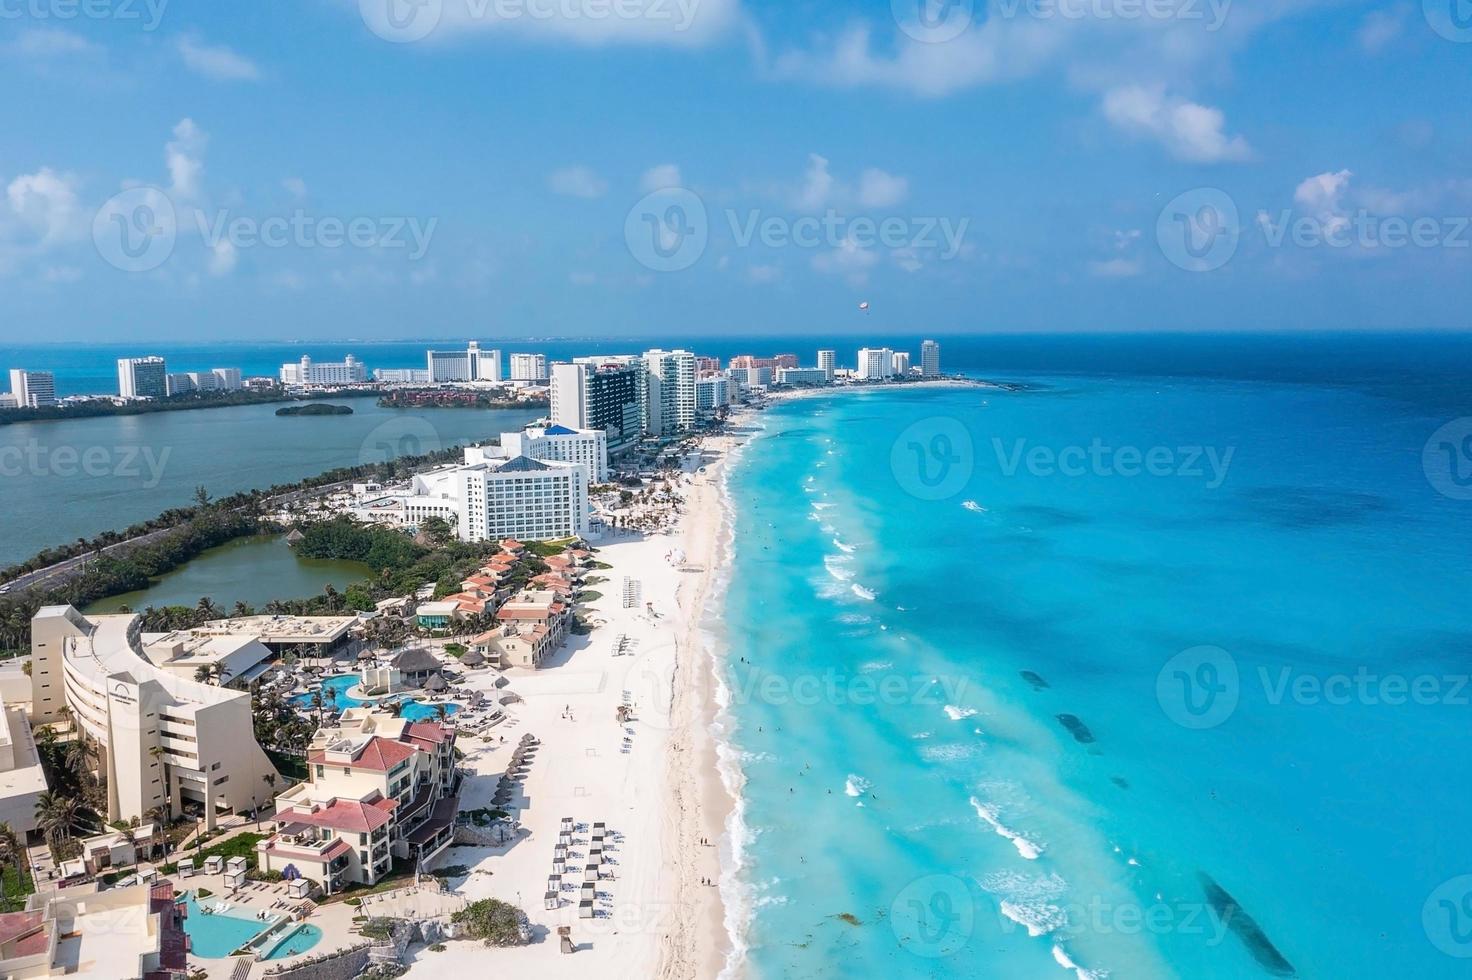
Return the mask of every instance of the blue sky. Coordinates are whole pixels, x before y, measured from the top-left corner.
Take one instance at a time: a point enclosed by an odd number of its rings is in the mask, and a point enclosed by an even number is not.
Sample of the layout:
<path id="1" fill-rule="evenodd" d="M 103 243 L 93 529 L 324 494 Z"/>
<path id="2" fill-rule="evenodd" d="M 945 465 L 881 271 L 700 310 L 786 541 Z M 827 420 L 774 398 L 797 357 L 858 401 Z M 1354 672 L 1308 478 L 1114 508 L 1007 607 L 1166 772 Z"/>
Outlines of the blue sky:
<path id="1" fill-rule="evenodd" d="M 1472 2 L 1362 3 L 1327 0 L 902 0 L 843 4 L 744 0 L 322 0 L 233 4 L 158 0 L 0 0 L 0 128 L 0 334 L 15 341 L 553 336 L 600 334 L 1335 329 L 1467 329 L 1472 300 L 1472 114 Z"/>

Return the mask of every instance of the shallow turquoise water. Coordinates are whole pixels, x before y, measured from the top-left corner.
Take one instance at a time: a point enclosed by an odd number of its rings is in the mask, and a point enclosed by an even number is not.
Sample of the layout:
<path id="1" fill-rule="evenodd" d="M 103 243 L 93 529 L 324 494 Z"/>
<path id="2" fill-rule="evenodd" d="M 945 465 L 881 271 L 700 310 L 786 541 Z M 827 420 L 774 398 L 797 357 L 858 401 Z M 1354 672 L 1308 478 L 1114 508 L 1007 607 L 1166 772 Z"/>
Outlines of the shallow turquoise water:
<path id="1" fill-rule="evenodd" d="M 269 927 L 269 924 L 252 918 L 226 913 L 204 914 L 192 892 L 186 898 L 187 915 L 184 922 L 185 930 L 191 941 L 191 951 L 195 956 L 208 959 L 218 959 L 227 957 Z"/>
<path id="2" fill-rule="evenodd" d="M 316 925 L 302 924 L 291 932 L 262 958 L 266 960 L 275 960 L 297 955 L 308 951 L 315 947 L 322 938 L 322 931 Z"/>
<path id="3" fill-rule="evenodd" d="M 368 702 L 349 696 L 347 692 L 359 683 L 359 676 L 352 674 L 324 678 L 321 685 L 325 701 L 339 711 L 352 707 L 358 707 Z M 428 704 L 412 699 L 405 699 L 401 717 L 413 721 L 425 720 L 436 716 L 436 706 Z M 293 699 L 295 704 L 305 707 L 311 707 L 313 696 L 309 693 L 300 695 Z M 452 715 L 459 710 L 459 705 L 452 703 L 445 703 L 446 713 Z"/>
<path id="4" fill-rule="evenodd" d="M 725 618 L 735 744 L 741 753 L 748 841 L 739 883 L 751 913 L 747 972 L 754 977 L 1078 977 L 1465 976 L 1466 932 L 1443 921 L 1438 889 L 1472 869 L 1459 826 L 1472 798 L 1465 681 L 1472 630 L 1469 504 L 1438 494 L 1422 472 L 1422 446 L 1447 417 L 1416 402 L 1348 387 L 1226 380 L 1038 377 L 1029 392 L 897 391 L 816 398 L 770 410 L 730 478 L 738 522 Z M 1157 453 L 1157 476 L 1087 459 L 1094 443 Z M 1430 698 L 1396 700 L 1396 682 L 1429 684 Z"/>

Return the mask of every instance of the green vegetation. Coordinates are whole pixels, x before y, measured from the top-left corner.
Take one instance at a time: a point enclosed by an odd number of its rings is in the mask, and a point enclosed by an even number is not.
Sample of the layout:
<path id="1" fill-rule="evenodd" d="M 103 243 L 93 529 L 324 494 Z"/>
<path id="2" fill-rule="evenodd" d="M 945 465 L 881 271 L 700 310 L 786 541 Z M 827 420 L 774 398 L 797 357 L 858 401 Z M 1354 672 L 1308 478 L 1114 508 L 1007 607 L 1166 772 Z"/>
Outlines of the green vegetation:
<path id="1" fill-rule="evenodd" d="M 525 542 L 524 546 L 528 554 L 543 558 L 561 554 L 574 543 L 576 539 L 563 539 L 555 541 L 535 541 Z"/>
<path id="2" fill-rule="evenodd" d="M 276 387 L 267 391 L 247 390 L 190 393 L 177 395 L 167 398 L 118 404 L 104 398 L 71 405 L 36 408 L 0 409 L 0 425 L 23 422 L 61 420 L 114 416 L 131 416 L 175 411 L 273 403 L 294 399 Z M 343 392 L 342 397 L 357 396 L 358 392 Z"/>
<path id="3" fill-rule="evenodd" d="M 256 845 L 267 837 L 263 833 L 243 832 L 220 843 L 207 846 L 197 850 L 192 848 L 186 853 L 178 856 L 194 858 L 197 865 L 202 865 L 203 861 L 212 856 L 218 856 L 226 860 L 237 857 L 245 857 L 248 871 L 257 869 L 257 858 Z M 177 870 L 177 861 L 161 866 L 161 872 L 166 875 L 174 874 Z"/>
<path id="4" fill-rule="evenodd" d="M 504 947 L 523 945 L 529 941 L 525 915 L 514 906 L 496 899 L 488 899 L 472 903 L 451 916 L 452 922 L 465 925 L 468 938 L 482 940 L 487 946 Z"/>
<path id="5" fill-rule="evenodd" d="M 354 414 L 354 410 L 348 406 L 341 406 L 322 403 L 310 403 L 303 405 L 282 407 L 276 410 L 275 415 L 279 417 L 291 417 L 304 416 L 308 417 L 325 416 L 342 416 Z"/>
<path id="6" fill-rule="evenodd" d="M 603 597 L 602 593 L 595 591 L 586 591 L 579 594 L 577 601 L 587 603 L 593 602 Z"/>
<path id="7" fill-rule="evenodd" d="M 214 893 L 209 889 L 204 887 L 201 887 L 196 890 L 195 894 L 197 899 L 205 899 L 213 896 Z"/>

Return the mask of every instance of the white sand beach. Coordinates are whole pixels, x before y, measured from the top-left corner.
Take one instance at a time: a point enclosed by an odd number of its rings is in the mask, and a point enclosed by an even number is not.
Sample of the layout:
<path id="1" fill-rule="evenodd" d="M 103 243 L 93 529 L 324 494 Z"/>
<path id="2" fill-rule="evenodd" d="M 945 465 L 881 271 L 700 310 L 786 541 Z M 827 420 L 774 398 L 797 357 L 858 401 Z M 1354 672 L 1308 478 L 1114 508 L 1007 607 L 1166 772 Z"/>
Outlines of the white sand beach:
<path id="1" fill-rule="evenodd" d="M 710 729 L 714 711 L 712 663 L 698 631 L 726 518 L 719 482 L 729 437 L 704 439 L 704 460 L 690 459 L 681 481 L 686 500 L 675 532 L 641 537 L 608 532 L 593 543 L 610 570 L 599 570 L 601 597 L 585 607 L 600 624 L 589 636 L 574 636 L 541 670 L 508 670 L 509 688 L 525 700 L 507 707 L 508 721 L 490 730 L 490 743 L 464 738 L 465 766 L 473 772 L 462 792 L 462 811 L 487 806 L 515 745 L 527 732 L 542 740 L 516 804 L 524 832 L 505 848 L 454 846 L 436 860 L 436 867 L 468 866 L 469 876 L 448 883 L 469 900 L 493 897 L 515 903 L 528 913 L 537 940 L 527 947 L 489 951 L 467 942 L 450 942 L 442 952 L 418 951 L 410 976 L 479 974 L 493 960 L 497 970 L 516 977 L 714 978 L 721 970 L 728 948 L 719 888 L 724 825 L 733 804 L 721 783 Z M 578 904 L 594 822 L 607 824 L 605 857 L 612 875 L 596 881 L 596 918 L 580 918 Z M 567 816 L 578 825 L 566 867 L 560 908 L 543 908 L 561 821 Z M 637 581 L 642 600 L 624 609 L 625 577 Z M 577 953 L 561 953 L 557 927 L 569 925 Z M 627 702 L 635 708 L 634 721 L 619 725 L 616 709 Z M 619 637 L 627 638 L 628 655 L 615 654 Z"/>

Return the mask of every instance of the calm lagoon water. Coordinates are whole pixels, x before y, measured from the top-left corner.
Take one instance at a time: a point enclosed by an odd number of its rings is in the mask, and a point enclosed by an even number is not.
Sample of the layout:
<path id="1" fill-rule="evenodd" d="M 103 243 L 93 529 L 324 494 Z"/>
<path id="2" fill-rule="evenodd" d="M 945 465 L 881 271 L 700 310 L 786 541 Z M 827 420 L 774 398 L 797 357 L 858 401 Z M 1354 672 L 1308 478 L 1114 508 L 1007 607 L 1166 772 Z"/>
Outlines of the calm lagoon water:
<path id="1" fill-rule="evenodd" d="M 124 606 L 136 611 L 152 606 L 195 605 L 201 597 L 210 597 L 220 609 L 228 611 L 237 601 L 259 608 L 269 601 L 309 597 L 320 594 L 329 583 L 341 592 L 346 586 L 369 576 L 372 570 L 363 563 L 299 558 L 280 534 L 237 540 L 207 551 L 189 563 L 157 579 L 150 588 L 100 600 L 85 611 L 98 613 L 115 612 Z"/>
<path id="2" fill-rule="evenodd" d="M 355 409 L 350 417 L 276 417 L 277 404 L 0 426 L 0 499 L 4 499 L 6 534 L 0 538 L 0 565 L 26 558 L 43 549 L 153 517 L 167 508 L 191 504 L 196 488 L 202 486 L 214 497 L 291 482 L 341 466 L 355 465 L 493 438 L 504 430 L 515 430 L 545 413 L 534 410 L 408 410 L 380 408 L 368 397 L 342 400 Z"/>
<path id="3" fill-rule="evenodd" d="M 723 627 L 736 764 L 745 781 L 739 872 L 730 893 L 749 922 L 745 975 L 763 978 L 1096 977 L 1460 977 L 1472 952 L 1472 855 L 1461 827 L 1472 803 L 1467 673 L 1472 642 L 1472 503 L 1440 493 L 1423 472 L 1422 447 L 1449 418 L 1472 415 L 1472 382 L 1440 373 L 1419 387 L 1191 377 L 1185 363 L 1179 377 L 1027 375 L 1032 391 L 916 390 L 820 397 L 771 409 L 729 478 L 737 519 Z M 1157 475 L 1128 475 L 1124 459 L 1072 464 L 1096 445 L 1164 450 Z M 1408 700 L 1405 685 L 1428 684 L 1429 697 Z"/>

